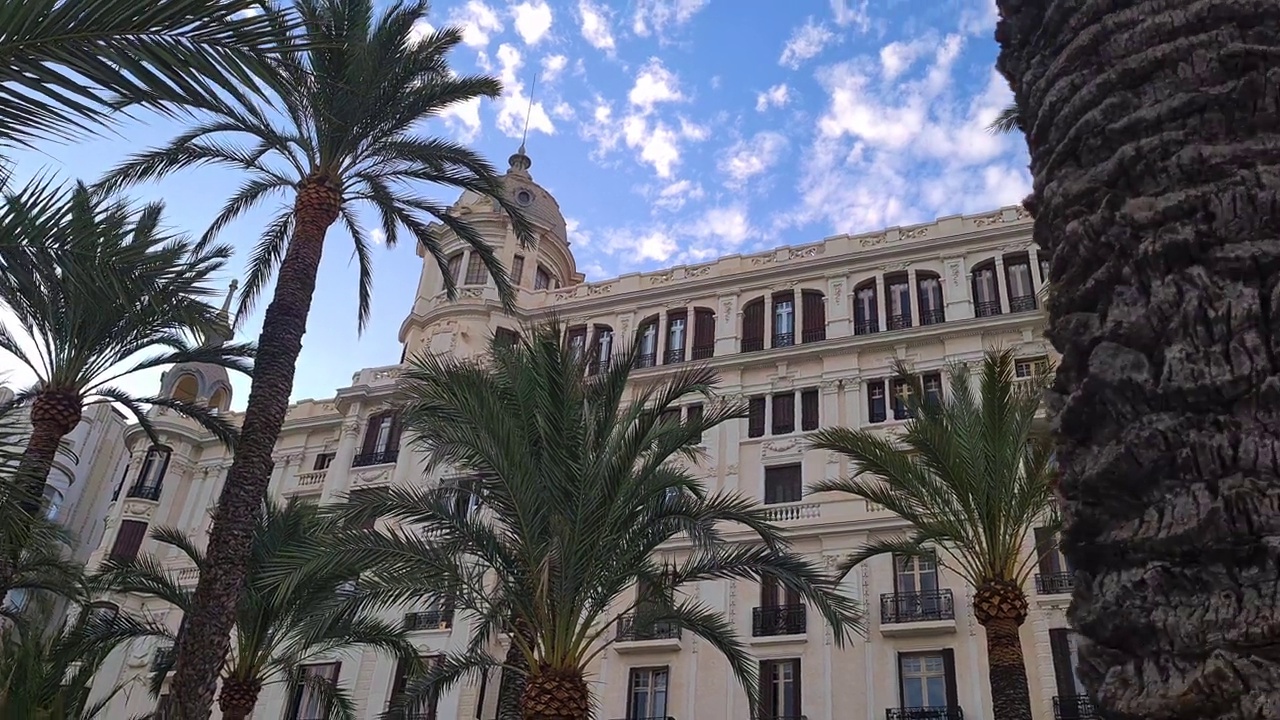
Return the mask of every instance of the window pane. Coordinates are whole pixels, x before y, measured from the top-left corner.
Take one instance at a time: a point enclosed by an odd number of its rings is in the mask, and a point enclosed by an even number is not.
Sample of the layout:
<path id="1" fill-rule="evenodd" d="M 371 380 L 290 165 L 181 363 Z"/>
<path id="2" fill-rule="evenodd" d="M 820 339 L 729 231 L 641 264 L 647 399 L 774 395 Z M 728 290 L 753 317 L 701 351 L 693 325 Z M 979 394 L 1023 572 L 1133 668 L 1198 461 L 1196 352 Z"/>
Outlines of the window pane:
<path id="1" fill-rule="evenodd" d="M 904 706 L 909 708 L 924 707 L 924 692 L 922 680 L 918 677 L 903 677 L 903 700 Z"/>

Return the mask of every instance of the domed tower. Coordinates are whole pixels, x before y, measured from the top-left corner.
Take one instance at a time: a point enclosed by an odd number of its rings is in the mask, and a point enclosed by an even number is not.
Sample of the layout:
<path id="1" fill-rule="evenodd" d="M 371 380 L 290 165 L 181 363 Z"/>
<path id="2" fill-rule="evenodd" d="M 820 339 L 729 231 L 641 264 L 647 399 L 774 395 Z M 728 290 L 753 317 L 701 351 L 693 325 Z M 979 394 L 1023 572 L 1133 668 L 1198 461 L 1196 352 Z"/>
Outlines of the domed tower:
<path id="1" fill-rule="evenodd" d="M 232 389 L 226 368 L 208 363 L 190 362 L 175 365 L 162 375 L 160 397 L 169 397 L 195 404 L 204 405 L 214 412 L 223 413 L 229 409 L 232 397 Z M 229 319 L 229 307 L 238 285 L 237 281 L 232 279 L 220 313 L 221 327 L 209 331 L 203 342 L 210 347 L 220 347 L 231 338 L 231 327 Z"/>
<path id="2" fill-rule="evenodd" d="M 509 159 L 509 170 L 502 176 L 503 192 L 510 202 L 521 209 L 534 227 L 535 243 L 522 248 L 513 230 L 510 218 L 496 201 L 475 192 L 465 191 L 449 209 L 451 215 L 467 222 L 489 242 L 508 271 L 517 290 L 517 309 L 522 310 L 543 306 L 552 291 L 584 281 L 569 246 L 565 219 L 554 196 L 534 180 L 529 170 L 533 164 L 523 145 Z M 436 258 L 418 246 L 423 265 L 416 301 L 399 334 L 406 356 L 421 352 L 451 352 L 466 355 L 482 351 L 495 333 L 514 328 L 524 317 L 513 318 L 504 314 L 492 280 L 477 255 L 447 227 L 437 222 L 430 227 L 440 238 L 441 249 L 448 260 L 448 269 L 458 284 L 458 301 L 447 301 L 444 282 Z"/>

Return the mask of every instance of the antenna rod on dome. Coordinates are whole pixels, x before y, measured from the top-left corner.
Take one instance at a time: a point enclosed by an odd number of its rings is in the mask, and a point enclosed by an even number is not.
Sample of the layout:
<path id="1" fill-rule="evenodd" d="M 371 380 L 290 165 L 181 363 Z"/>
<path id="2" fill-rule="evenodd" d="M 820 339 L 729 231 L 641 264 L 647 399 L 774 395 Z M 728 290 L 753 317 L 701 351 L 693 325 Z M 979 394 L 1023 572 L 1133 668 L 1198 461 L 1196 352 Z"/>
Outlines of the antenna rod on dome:
<path id="1" fill-rule="evenodd" d="M 524 154 L 526 145 L 527 135 L 538 76 L 536 71 L 534 77 L 531 83 L 529 103 L 526 114 L 526 119 L 524 125 L 521 144 L 519 148 L 519 153 Z"/>
<path id="2" fill-rule="evenodd" d="M 228 313 L 234 295 L 238 287 L 238 280 L 234 278 L 230 281 L 227 294 L 221 309 L 222 313 Z"/>

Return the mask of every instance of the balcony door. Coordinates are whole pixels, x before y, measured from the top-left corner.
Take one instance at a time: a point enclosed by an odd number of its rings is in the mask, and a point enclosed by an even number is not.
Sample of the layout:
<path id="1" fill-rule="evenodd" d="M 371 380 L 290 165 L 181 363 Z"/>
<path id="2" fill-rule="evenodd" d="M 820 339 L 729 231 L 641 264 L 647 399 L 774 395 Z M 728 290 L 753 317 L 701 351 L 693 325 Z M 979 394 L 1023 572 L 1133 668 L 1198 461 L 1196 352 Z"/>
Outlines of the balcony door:
<path id="1" fill-rule="evenodd" d="M 651 720 L 668 717 L 668 685 L 669 671 L 666 666 L 656 668 L 633 668 L 630 674 L 630 692 L 627 716 L 627 720 Z"/>
<path id="2" fill-rule="evenodd" d="M 1069 628 L 1054 628 L 1049 631 L 1051 652 L 1056 684 L 1056 695 L 1054 699 L 1055 717 L 1064 720 L 1083 720 L 1096 717 L 1096 710 L 1078 676 L 1078 635 Z"/>
<path id="3" fill-rule="evenodd" d="M 935 651 L 914 653 L 901 653 L 898 657 L 900 688 L 900 707 L 905 710 L 920 709 L 945 709 L 958 707 L 954 663 L 954 650 L 944 649 Z"/>
<path id="4" fill-rule="evenodd" d="M 336 683 L 339 675 L 341 664 L 336 662 L 304 665 L 299 668 L 305 680 L 294 685 L 287 720 L 327 720 L 329 713 L 319 686 Z"/>
<path id="5" fill-rule="evenodd" d="M 914 616 L 925 619 L 938 617 L 943 608 L 943 601 L 939 593 L 936 557 L 930 556 L 911 557 L 907 556 L 894 556 L 895 572 L 895 591 L 898 595 L 897 612 L 904 619 Z"/>
<path id="6" fill-rule="evenodd" d="M 764 660 L 760 662 L 761 700 L 762 709 L 759 715 L 760 720 L 798 720 L 802 717 L 801 700 L 801 692 L 800 659 Z"/>

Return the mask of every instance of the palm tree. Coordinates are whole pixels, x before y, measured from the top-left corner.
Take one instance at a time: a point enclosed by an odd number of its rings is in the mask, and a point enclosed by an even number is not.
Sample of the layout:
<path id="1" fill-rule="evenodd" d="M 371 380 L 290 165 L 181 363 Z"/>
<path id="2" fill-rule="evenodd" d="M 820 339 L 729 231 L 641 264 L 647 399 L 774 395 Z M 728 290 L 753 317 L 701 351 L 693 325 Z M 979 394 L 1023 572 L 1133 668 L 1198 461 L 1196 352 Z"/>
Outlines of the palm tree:
<path id="1" fill-rule="evenodd" d="M 1280 308 L 1273 300 L 1276 177 L 1272 157 L 1277 117 L 1274 59 L 1280 49 L 1280 5 L 1227 0 L 1180 4 L 1128 1 L 1112 3 L 998 1 L 999 72 L 1008 80 L 1025 120 L 1034 192 L 1025 204 L 1035 219 L 1034 239 L 1052 260 L 1049 276 L 1055 291 L 1046 333 L 1062 356 L 1047 406 L 1063 466 L 1064 553 L 1077 575 L 1069 619 L 1081 638 L 1078 663 L 1081 680 L 1104 710 L 1126 718 L 1247 718 L 1280 714 L 1280 663 L 1271 651 L 1280 611 L 1275 598 L 1277 514 L 1271 423 L 1277 407 L 1271 339 Z"/>
<path id="2" fill-rule="evenodd" d="M 275 82 L 266 55 L 280 51 L 287 36 L 282 37 L 278 28 L 289 23 L 263 0 L 166 0 L 162 2 L 135 2 L 128 0 L 0 0 L 0 145 L 28 144 L 39 137 L 65 137 L 111 120 L 115 109 L 137 103 L 172 113 L 177 106 L 207 102 L 219 92 L 241 97 L 261 82 Z"/>
<path id="3" fill-rule="evenodd" d="M 350 531 L 325 543 L 323 561 L 366 568 L 360 583 L 386 603 L 449 603 L 470 615 L 473 633 L 470 647 L 451 653 L 408 687 L 392 711 L 444 690 L 464 676 L 501 664 L 485 650 L 494 634 L 527 627 L 509 634 L 528 672 L 522 697 L 523 717 L 533 720 L 585 720 L 592 705 L 585 674 L 590 663 L 614 642 L 621 617 L 634 614 L 635 627 L 693 632 L 721 652 L 753 701 L 758 697 L 756 670 L 729 617 L 680 591 L 702 580 L 758 581 L 767 576 L 802 596 L 830 623 L 840 644 L 860 625 L 858 609 L 815 564 L 791 552 L 761 506 L 734 493 L 707 493 L 695 467 L 702 435 L 724 421 L 745 416 L 743 406 L 714 401 L 715 373 L 704 367 L 683 367 L 655 386 L 630 386 L 634 349 L 601 374 L 587 375 L 585 360 L 563 339 L 562 326 L 553 321 L 530 329 L 519 343 L 473 359 L 433 356 L 416 357 L 405 374 L 405 425 L 432 467 L 467 473 L 468 480 L 429 489 L 400 487 L 362 494 L 341 511 L 351 525 L 384 516 L 395 528 Z M 696 400 L 706 409 L 679 422 L 666 414 Z M 688 549 L 659 559 L 659 549 L 678 535 Z M 746 531 L 751 539 L 727 540 L 729 527 Z M 631 594 L 638 583 L 650 591 Z M 288 582 L 288 568 L 277 573 Z"/>
<path id="4" fill-rule="evenodd" d="M 1021 128 L 1021 122 L 1018 108 L 1016 103 L 1010 103 L 1004 107 L 988 127 L 988 131 L 994 134 L 1010 134 Z"/>
<path id="5" fill-rule="evenodd" d="M 130 411 L 148 434 L 155 438 L 144 405 L 167 407 L 191 418 L 228 444 L 234 441 L 235 429 L 202 406 L 172 397 L 136 397 L 113 384 L 131 373 L 186 362 L 199 362 L 247 371 L 250 345 L 194 342 L 189 337 L 212 337 L 226 332 L 226 316 L 204 300 L 215 291 L 209 279 L 225 265 L 230 246 L 188 240 L 163 230 L 163 205 L 155 202 L 138 208 L 111 196 L 96 195 L 81 184 L 58 191 L 39 181 L 5 194 L 0 205 L 0 237 L 15 239 L 0 254 L 0 305 L 10 313 L 0 326 L 0 348 L 34 373 L 35 383 L 17 392 L 9 405 L 29 404 L 31 431 L 17 478 L 27 516 L 41 515 L 40 496 L 63 438 L 78 425 L 84 406 L 109 401 Z M 0 558 L 0 596 L 10 587 L 13 557 Z"/>
<path id="6" fill-rule="evenodd" d="M 1051 512 L 1053 466 L 1047 434 L 1037 429 L 1037 415 L 1047 377 L 1015 381 L 1012 351 L 991 351 L 984 357 L 975 383 L 967 366 L 955 365 L 950 372 L 949 397 L 924 401 L 920 385 L 899 365 L 898 373 L 916 386 L 906 397 L 909 419 L 897 438 L 870 431 L 839 428 L 820 429 L 811 440 L 812 447 L 842 453 L 853 462 L 854 477 L 819 482 L 809 491 L 850 493 L 890 510 L 912 525 L 908 535 L 874 540 L 841 563 L 843 573 L 874 556 L 891 553 L 897 558 L 933 556 L 936 548 L 945 554 L 938 560 L 974 587 L 974 616 L 986 631 L 994 717 L 1004 720 L 1031 720 L 1030 698 L 1019 632 L 1029 609 L 1024 587 L 1036 560 L 1024 551 L 1024 541 L 1033 528 Z"/>
<path id="7" fill-rule="evenodd" d="M 243 320 L 275 272 L 275 291 L 264 317 L 255 372 L 235 457 L 216 509 L 210 542 L 210 571 L 202 575 L 188 626 L 198 645 L 181 641 L 174 685 L 174 699 L 185 720 L 206 718 L 249 555 L 248 530 L 266 492 L 273 447 L 283 423 L 328 229 L 339 219 L 353 240 L 359 267 L 359 327 L 367 321 L 371 289 L 370 236 L 357 214 L 359 205 L 372 206 L 386 244 L 393 247 L 403 229 L 438 262 L 452 297 L 455 285 L 431 217 L 464 241 L 481 257 L 505 302 L 512 301 L 512 286 L 493 251 L 473 226 L 449 213 L 447 207 L 418 192 L 422 185 L 434 183 L 490 197 L 509 213 L 516 236 L 524 243 L 532 240 L 531 227 L 505 193 L 499 176 L 489 163 L 462 145 L 419 134 L 421 126 L 455 103 L 500 94 L 500 82 L 487 76 L 453 76 L 445 56 L 462 40 L 459 28 L 446 28 L 416 38 L 427 9 L 425 0 L 398 0 L 376 18 L 371 0 L 299 0 L 293 5 L 307 26 L 305 39 L 319 49 L 288 52 L 274 62 L 287 81 L 284 91 L 270 102 L 238 105 L 211 103 L 206 119 L 165 147 L 135 155 L 106 176 L 106 187 L 154 179 L 183 168 L 214 163 L 248 173 L 246 182 L 215 218 L 205 237 L 211 237 L 249 208 L 282 192 L 287 199 L 256 245 L 237 314 Z"/>
<path id="8" fill-rule="evenodd" d="M 365 645 L 394 655 L 413 667 L 418 656 L 402 628 L 384 622 L 358 607 L 360 594 L 351 584 L 361 568 L 334 562 L 317 563 L 285 589 L 265 579 L 262 573 L 282 556 L 321 543 L 335 527 L 313 503 L 293 502 L 283 506 L 268 502 L 253 531 L 252 552 L 246 590 L 236 610 L 235 641 L 223 672 L 219 707 L 226 720 L 243 720 L 251 715 L 264 685 L 274 682 L 299 682 L 299 666 L 326 654 Z M 107 560 L 98 582 L 114 591 L 159 598 L 182 610 L 185 616 L 193 607 L 193 592 L 155 557 L 143 556 L 127 561 Z M 190 536 L 173 528 L 156 528 L 151 538 L 180 552 L 202 574 L 211 561 Z M 337 718 L 355 718 L 354 703 L 348 695 L 334 686 L 327 692 Z M 157 665 L 152 687 L 156 694 L 173 664 L 171 655 Z"/>
<path id="9" fill-rule="evenodd" d="M 36 720 L 92 720 L 105 717 L 104 709 L 124 685 L 118 684 L 101 697 L 90 700 L 94 677 L 112 652 L 128 641 L 161 633 L 162 629 L 142 620 L 108 609 L 104 612 L 92 605 L 80 608 L 73 619 L 58 619 L 50 602 L 32 602 L 12 619 L 13 624 L 0 634 L 0 717 Z"/>

